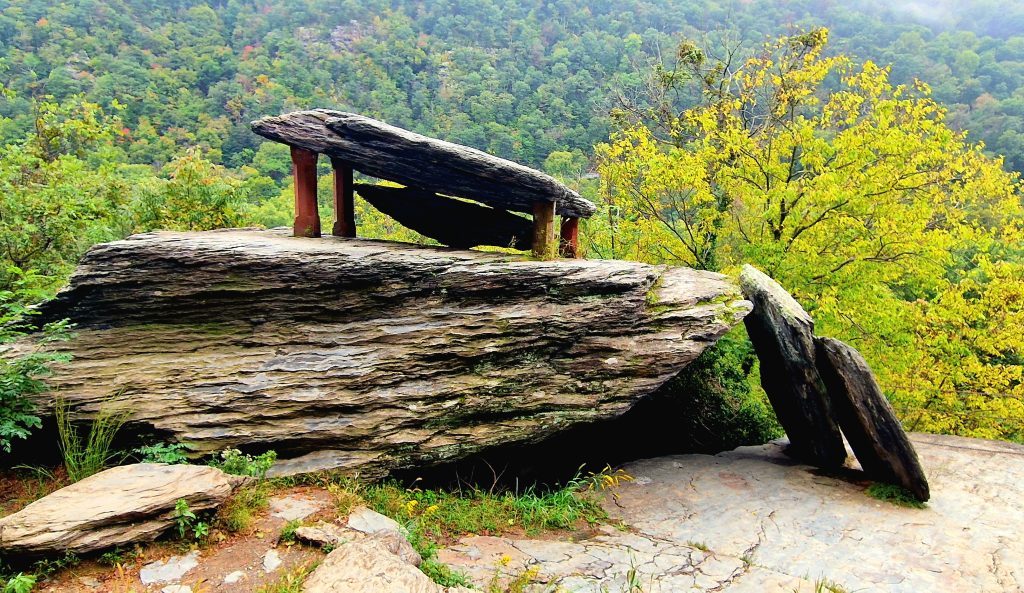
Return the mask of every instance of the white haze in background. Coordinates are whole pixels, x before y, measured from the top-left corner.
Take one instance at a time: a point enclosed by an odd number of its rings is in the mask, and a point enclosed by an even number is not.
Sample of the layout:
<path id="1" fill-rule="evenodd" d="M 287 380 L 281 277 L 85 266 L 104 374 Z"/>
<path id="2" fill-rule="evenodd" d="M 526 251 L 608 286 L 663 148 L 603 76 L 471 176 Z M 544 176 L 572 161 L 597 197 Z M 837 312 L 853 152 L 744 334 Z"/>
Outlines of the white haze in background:
<path id="1" fill-rule="evenodd" d="M 928 25 L 947 26 L 955 24 L 957 20 L 956 7 L 958 2 L 937 0 L 927 1 L 915 0 L 886 2 L 883 5 L 894 13 L 900 14 L 912 20 L 918 21 Z"/>

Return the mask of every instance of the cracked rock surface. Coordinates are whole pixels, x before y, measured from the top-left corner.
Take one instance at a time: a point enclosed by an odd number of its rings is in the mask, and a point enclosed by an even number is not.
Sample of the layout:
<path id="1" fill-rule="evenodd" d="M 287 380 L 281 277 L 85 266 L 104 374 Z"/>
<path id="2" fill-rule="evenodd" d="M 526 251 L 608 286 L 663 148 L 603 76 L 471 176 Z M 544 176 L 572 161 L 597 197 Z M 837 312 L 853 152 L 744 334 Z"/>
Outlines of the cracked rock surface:
<path id="1" fill-rule="evenodd" d="M 932 481 L 933 497 L 924 510 L 900 507 L 868 497 L 852 469 L 841 479 L 795 462 L 782 453 L 783 441 L 714 455 L 681 455 L 634 462 L 624 469 L 637 479 L 618 488 L 618 503 L 608 497 L 604 505 L 614 519 L 623 521 L 625 530 L 606 525 L 597 536 L 576 542 L 470 536 L 440 553 L 440 559 L 467 573 L 476 583 L 486 586 L 497 570 L 511 578 L 532 567 L 538 575 L 533 591 L 559 590 L 588 593 L 629 591 L 632 583 L 646 593 L 685 591 L 770 592 L 813 592 L 817 583 L 828 582 L 856 592 L 933 593 L 972 591 L 1017 593 L 1024 590 L 1024 514 L 1019 503 L 1024 493 L 1024 446 L 948 436 L 914 434 L 910 436 Z"/>

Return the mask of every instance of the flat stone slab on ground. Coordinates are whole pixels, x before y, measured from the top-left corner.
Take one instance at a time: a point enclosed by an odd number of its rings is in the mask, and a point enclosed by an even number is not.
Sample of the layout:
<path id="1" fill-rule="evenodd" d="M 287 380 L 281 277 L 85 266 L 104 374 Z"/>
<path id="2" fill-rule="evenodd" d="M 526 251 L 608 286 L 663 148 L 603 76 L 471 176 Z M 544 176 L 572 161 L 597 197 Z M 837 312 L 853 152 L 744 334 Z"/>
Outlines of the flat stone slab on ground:
<path id="1" fill-rule="evenodd" d="M 694 591 L 815 593 L 816 584 L 827 581 L 859 593 L 960 593 L 964 591 L 1020 593 L 1024 588 L 1024 512 L 1018 503 L 1024 496 L 1024 445 L 947 436 L 914 434 L 910 437 L 932 482 L 932 499 L 925 509 L 903 508 L 868 497 L 864 491 L 868 482 L 852 483 L 796 462 L 782 453 L 784 441 L 713 455 L 681 455 L 634 462 L 623 468 L 638 480 L 619 487 L 617 504 L 608 497 L 604 505 L 614 520 L 622 520 L 630 529 L 624 532 L 607 525 L 596 537 L 574 542 L 471 536 L 440 552 L 439 559 L 468 574 L 477 585 L 486 587 L 497 568 L 511 577 L 532 566 L 549 589 L 553 584 L 576 593 L 624 592 L 630 570 L 645 593 Z"/>
<path id="2" fill-rule="evenodd" d="M 327 501 L 320 497 L 316 497 L 304 494 L 289 494 L 284 496 L 274 496 L 269 499 L 269 507 L 271 515 L 288 521 L 301 520 L 313 514 L 326 507 Z"/>
<path id="3" fill-rule="evenodd" d="M 142 583 L 146 585 L 164 583 L 173 583 L 179 581 L 191 570 L 198 566 L 199 551 L 192 551 L 182 556 L 172 556 L 164 560 L 152 562 L 142 567 L 139 577 Z"/>
<path id="4" fill-rule="evenodd" d="M 183 498 L 193 512 L 215 508 L 223 502 L 245 478 L 229 475 L 214 467 L 191 465 L 135 464 L 109 469 L 61 489 L 0 520 L 0 551 L 13 555 L 36 555 L 67 552 L 86 553 L 121 545 L 154 540 L 172 525 L 176 502 Z"/>

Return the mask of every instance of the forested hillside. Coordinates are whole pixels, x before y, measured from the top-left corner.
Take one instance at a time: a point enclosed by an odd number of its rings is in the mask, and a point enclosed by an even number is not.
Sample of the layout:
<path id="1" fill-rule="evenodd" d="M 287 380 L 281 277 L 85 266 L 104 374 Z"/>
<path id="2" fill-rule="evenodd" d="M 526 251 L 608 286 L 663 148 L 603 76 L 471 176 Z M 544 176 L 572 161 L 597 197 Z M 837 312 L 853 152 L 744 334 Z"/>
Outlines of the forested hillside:
<path id="1" fill-rule="evenodd" d="M 110 111 L 119 103 L 130 162 L 162 165 L 190 146 L 200 145 L 209 158 L 232 168 L 255 163 L 279 179 L 283 162 L 256 157 L 261 145 L 246 124 L 256 117 L 311 105 L 349 109 L 538 166 L 554 151 L 575 151 L 584 156 L 609 133 L 607 115 L 613 96 L 636 85 L 646 63 L 674 50 L 678 35 L 701 37 L 707 31 L 730 29 L 754 46 L 796 27 L 827 26 L 833 30 L 833 49 L 893 66 L 894 82 L 905 83 L 917 77 L 931 85 L 938 100 L 951 108 L 953 125 L 967 130 L 1019 170 L 1024 162 L 1024 6 L 1011 0 L 926 3 L 785 1 L 651 0 L 528 1 L 511 3 L 492 0 L 202 1 L 147 2 L 136 0 L 61 2 L 49 0 L 4 0 L 0 6 L 0 78 L 17 96 L 0 104 L 0 141 L 19 139 L 33 124 L 33 99 L 49 96 L 60 102 L 79 94 Z"/>
<path id="2" fill-rule="evenodd" d="M 88 246 L 146 230 L 291 225 L 292 195 L 288 148 L 252 134 L 248 123 L 260 116 L 316 106 L 352 110 L 547 170 L 575 185 L 600 208 L 580 231 L 590 255 L 733 271 L 742 263 L 754 263 L 782 282 L 819 320 L 819 328 L 862 349 L 908 428 L 1024 441 L 1024 208 L 1018 171 L 1024 168 L 1024 5 L 1014 0 L 953 1 L 613 0 L 563 1 L 434 0 L 99 1 L 0 0 L 0 306 L 13 317 L 25 304 L 54 293 Z M 747 389 L 754 359 L 744 335 L 723 339 L 707 366 L 715 384 L 743 392 L 723 416 L 759 415 L 757 385 Z M 359 235 L 417 241 L 423 239 L 357 201 Z M 323 178 L 320 198 L 329 203 L 330 180 Z"/>

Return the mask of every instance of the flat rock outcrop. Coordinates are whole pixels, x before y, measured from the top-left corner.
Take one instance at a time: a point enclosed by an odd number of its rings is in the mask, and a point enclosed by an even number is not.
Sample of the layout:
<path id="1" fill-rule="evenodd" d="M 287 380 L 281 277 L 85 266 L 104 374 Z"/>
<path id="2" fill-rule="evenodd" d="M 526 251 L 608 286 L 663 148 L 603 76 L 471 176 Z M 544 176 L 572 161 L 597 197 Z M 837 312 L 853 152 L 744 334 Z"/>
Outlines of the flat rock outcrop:
<path id="1" fill-rule="evenodd" d="M 753 310 L 743 321 L 759 359 L 761 383 L 791 444 L 788 452 L 795 458 L 826 468 L 840 467 L 846 459 L 846 451 L 840 430 L 834 419 L 822 380 L 815 363 L 814 322 L 802 307 L 774 280 L 750 265 L 745 265 L 741 271 L 740 282 L 744 296 L 753 303 Z"/>
<path id="2" fill-rule="evenodd" d="M 867 362 L 855 349 L 837 339 L 817 337 L 815 341 L 816 349 L 816 363 L 826 386 L 832 409 L 841 428 L 865 473 L 874 480 L 901 485 L 921 501 L 927 501 L 930 495 L 928 482 L 917 455 L 894 411 L 882 392 Z"/>
<path id="3" fill-rule="evenodd" d="M 184 499 L 193 512 L 215 508 L 223 502 L 244 479 L 229 475 L 214 467 L 186 465 L 134 464 L 106 470 L 57 491 L 0 520 L 0 552 L 12 555 L 39 555 L 69 552 L 88 553 L 116 546 L 153 540 L 174 524 L 175 505 L 179 499 Z"/>
<path id="4" fill-rule="evenodd" d="M 205 453 L 229 447 L 276 450 L 282 462 L 276 473 L 345 467 L 371 479 L 393 469 L 453 459 L 495 444 L 539 440 L 574 424 L 617 416 L 676 374 L 750 310 L 735 285 L 724 276 L 682 268 L 596 260 L 531 261 L 500 254 L 331 237 L 315 240 L 290 237 L 286 231 L 235 230 L 200 233 L 152 233 L 94 247 L 84 258 L 65 291 L 41 309 L 41 321 L 66 317 L 78 325 L 77 338 L 57 346 L 73 355 L 72 362 L 58 366 L 49 381 L 78 413 L 91 414 L 111 398 L 133 411 L 128 429 L 151 430 Z"/>
<path id="5" fill-rule="evenodd" d="M 585 593 L 631 590 L 629 582 L 640 583 L 644 593 L 699 591 L 734 593 L 849 591 L 868 593 L 960 593 L 967 591 L 1018 593 L 1024 590 L 1024 513 L 1019 502 L 1024 496 L 1024 445 L 949 436 L 913 434 L 909 436 L 930 472 L 934 495 L 924 509 L 901 507 L 866 496 L 867 482 L 852 482 L 796 462 L 783 453 L 784 441 L 711 455 L 677 455 L 633 462 L 623 468 L 636 479 L 622 485 L 602 503 L 614 520 L 621 520 L 629 529 L 606 526 L 595 537 L 566 541 L 470 536 L 439 552 L 439 560 L 467 573 L 478 587 L 487 587 L 497 566 L 511 579 L 529 566 L 537 571 L 538 590 L 561 590 Z"/>

